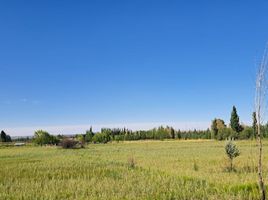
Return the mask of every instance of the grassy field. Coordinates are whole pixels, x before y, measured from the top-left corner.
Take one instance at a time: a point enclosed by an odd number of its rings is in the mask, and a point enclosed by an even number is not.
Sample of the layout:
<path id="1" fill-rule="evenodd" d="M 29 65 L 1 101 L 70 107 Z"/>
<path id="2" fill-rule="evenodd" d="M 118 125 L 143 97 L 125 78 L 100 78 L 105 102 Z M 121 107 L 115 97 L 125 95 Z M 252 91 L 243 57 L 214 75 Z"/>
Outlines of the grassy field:
<path id="1" fill-rule="evenodd" d="M 228 163 L 224 149 L 225 142 L 211 141 L 140 141 L 132 142 L 88 145 L 85 149 L 67 150 L 51 147 L 32 147 L 34 146 L 0 148 L 0 199 L 7 200 L 14 199 L 31 199 L 35 200 L 48 199 L 76 200 L 83 199 L 180 199 L 258 199 L 257 176 L 256 170 L 257 150 L 256 141 L 242 141 L 236 143 L 241 151 L 241 155 L 234 162 L 237 172 L 227 172 L 226 167 Z M 264 174 L 267 181 L 268 162 L 265 156 L 264 161 L 265 167 Z M 268 141 L 264 141 L 264 155 L 268 154 Z M 135 167 L 130 167 L 134 160 Z"/>

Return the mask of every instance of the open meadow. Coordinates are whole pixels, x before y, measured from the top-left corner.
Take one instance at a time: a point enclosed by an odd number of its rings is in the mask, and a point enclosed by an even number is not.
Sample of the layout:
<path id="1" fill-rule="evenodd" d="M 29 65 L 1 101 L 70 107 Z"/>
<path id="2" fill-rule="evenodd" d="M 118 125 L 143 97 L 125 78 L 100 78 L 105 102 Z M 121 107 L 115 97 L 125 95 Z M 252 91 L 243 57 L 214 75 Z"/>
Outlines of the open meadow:
<path id="1" fill-rule="evenodd" d="M 0 199 L 10 200 L 27 199 L 42 199 L 46 200 L 65 199 L 75 200 L 90 199 L 195 199 L 258 199 L 257 172 L 256 174 L 257 154 L 256 141 L 240 141 L 236 143 L 241 152 L 240 156 L 234 160 L 236 171 L 232 172 L 227 172 L 228 160 L 224 151 L 225 141 L 191 140 L 186 141 L 180 140 L 168 141 L 146 141 L 110 143 L 106 144 L 91 144 L 83 149 L 62 149 L 55 147 L 38 147 L 34 146 L 16 147 L 0 147 Z M 266 179 L 268 169 L 267 158 L 264 156 L 264 176 Z M 264 141 L 264 155 L 268 153 L 268 141 Z"/>

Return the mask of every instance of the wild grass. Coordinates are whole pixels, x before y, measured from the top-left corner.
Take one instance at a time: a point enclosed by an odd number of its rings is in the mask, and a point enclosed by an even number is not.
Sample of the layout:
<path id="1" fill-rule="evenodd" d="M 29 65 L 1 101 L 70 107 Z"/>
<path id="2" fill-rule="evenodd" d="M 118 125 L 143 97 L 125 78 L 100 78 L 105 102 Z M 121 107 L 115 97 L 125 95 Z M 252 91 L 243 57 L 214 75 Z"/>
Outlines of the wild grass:
<path id="1" fill-rule="evenodd" d="M 65 199 L 75 200 L 90 199 L 182 199 L 196 199 L 259 199 L 258 192 L 256 168 L 257 150 L 255 141 L 242 141 L 236 143 L 241 152 L 240 156 L 234 160 L 235 171 L 229 172 L 225 170 L 228 164 L 224 148 L 225 142 L 213 141 L 199 141 L 144 141 L 89 145 L 83 149 L 61 149 L 54 147 L 35 147 L 31 146 L 21 147 L 4 147 L 0 149 L 0 199 L 11 200 L 24 199 L 42 199 L 46 200 Z M 264 157 L 264 176 L 267 181 L 267 165 L 268 141 L 264 141 Z"/>

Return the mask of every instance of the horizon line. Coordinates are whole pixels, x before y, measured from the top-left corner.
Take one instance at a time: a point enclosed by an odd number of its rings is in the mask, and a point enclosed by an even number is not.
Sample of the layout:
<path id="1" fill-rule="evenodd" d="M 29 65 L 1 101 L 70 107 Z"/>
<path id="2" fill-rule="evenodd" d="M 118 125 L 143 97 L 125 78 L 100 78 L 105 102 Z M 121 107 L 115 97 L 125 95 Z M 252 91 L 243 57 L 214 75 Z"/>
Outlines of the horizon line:
<path id="1" fill-rule="evenodd" d="M 210 127 L 211 121 L 198 121 L 194 122 L 190 121 L 182 121 L 178 122 L 144 122 L 122 123 L 105 123 L 87 124 L 67 125 L 69 124 L 57 125 L 42 125 L 28 126 L 10 127 L 2 128 L 5 132 L 13 137 L 26 136 L 30 136 L 34 135 L 34 132 L 38 130 L 43 130 L 47 131 L 51 134 L 55 135 L 62 134 L 67 135 L 80 134 L 85 132 L 92 127 L 94 132 L 97 132 L 101 130 L 101 128 L 126 128 L 134 131 L 141 130 L 149 130 L 161 126 L 169 126 L 175 129 L 184 130 L 205 130 Z"/>

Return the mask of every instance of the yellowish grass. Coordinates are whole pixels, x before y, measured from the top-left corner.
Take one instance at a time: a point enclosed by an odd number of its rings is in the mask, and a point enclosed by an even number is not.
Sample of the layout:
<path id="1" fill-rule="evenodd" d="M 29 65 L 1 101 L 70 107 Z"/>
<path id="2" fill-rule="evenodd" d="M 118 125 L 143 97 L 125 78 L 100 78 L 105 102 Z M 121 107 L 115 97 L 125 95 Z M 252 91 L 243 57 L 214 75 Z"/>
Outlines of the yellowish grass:
<path id="1" fill-rule="evenodd" d="M 255 141 L 241 141 L 236 143 L 242 153 L 234 162 L 236 172 L 226 172 L 228 162 L 224 150 L 225 142 L 203 140 L 179 141 L 169 140 L 167 141 L 144 141 L 89 145 L 86 149 L 72 150 L 65 150 L 54 147 L 13 147 L 0 149 L 0 199 L 69 199 L 73 200 L 84 199 L 258 199 L 257 176 L 256 170 L 257 150 Z M 267 174 L 268 166 L 266 155 L 264 162 L 265 179 L 268 183 Z M 268 141 L 264 141 L 264 155 L 268 154 Z M 130 157 L 135 163 L 135 167 L 129 167 Z"/>

